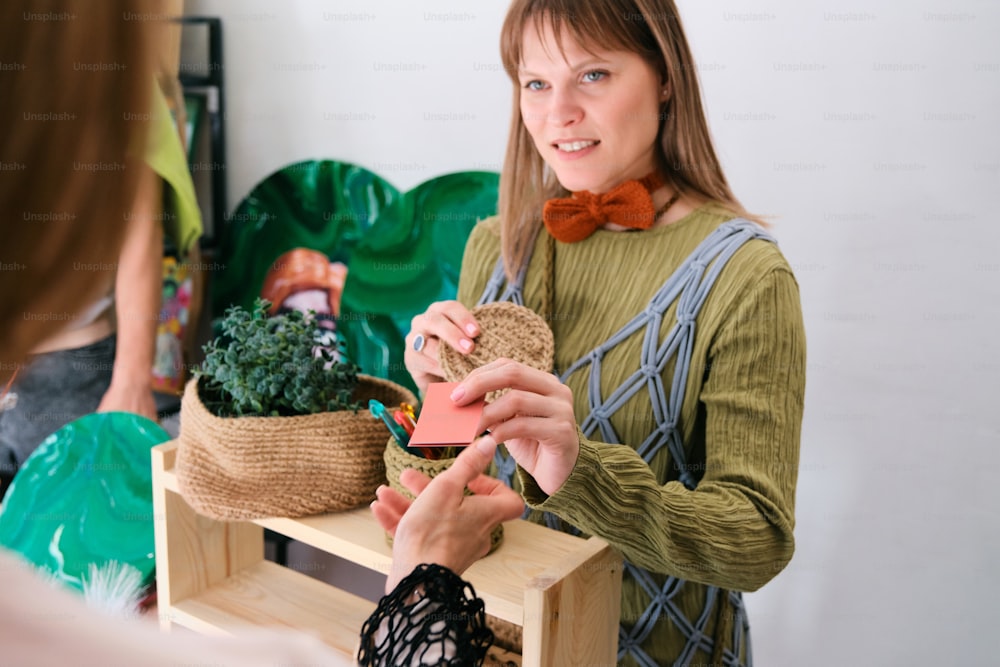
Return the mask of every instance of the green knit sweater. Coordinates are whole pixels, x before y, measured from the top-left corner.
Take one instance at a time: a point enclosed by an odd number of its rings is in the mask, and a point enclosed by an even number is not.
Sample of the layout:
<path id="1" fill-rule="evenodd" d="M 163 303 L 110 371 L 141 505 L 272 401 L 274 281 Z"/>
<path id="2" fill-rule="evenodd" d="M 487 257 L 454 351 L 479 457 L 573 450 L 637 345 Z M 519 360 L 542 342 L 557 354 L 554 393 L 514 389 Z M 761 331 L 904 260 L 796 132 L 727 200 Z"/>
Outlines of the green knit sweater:
<path id="1" fill-rule="evenodd" d="M 705 605 L 706 584 L 738 591 L 755 591 L 782 570 L 793 554 L 794 505 L 805 378 L 805 343 L 798 288 L 788 264 L 774 243 L 751 239 L 728 261 L 697 318 L 691 366 L 679 423 L 690 466 L 700 480 L 695 490 L 687 490 L 678 480 L 665 446 L 648 465 L 634 450 L 655 427 L 648 392 L 639 391 L 610 420 L 623 445 L 609 444 L 581 437 L 579 458 L 570 477 L 557 493 L 548 497 L 523 469 L 518 468 L 518 485 L 537 522 L 545 510 L 617 547 L 628 561 L 653 573 L 658 586 L 671 574 L 689 582 L 673 601 L 693 620 Z M 710 232 L 733 215 L 709 203 L 673 224 L 639 232 L 598 231 L 581 243 L 558 243 L 555 264 L 555 300 L 550 323 L 555 336 L 556 369 L 561 372 L 613 334 L 647 305 L 652 295 Z M 471 309 L 480 297 L 500 253 L 499 219 L 482 221 L 471 234 L 464 256 L 458 299 Z M 602 364 L 602 391 L 605 396 L 638 369 L 643 329 L 607 353 Z M 684 637 L 664 615 L 642 648 L 661 665 L 671 664 L 684 645 Z M 541 233 L 524 279 L 524 305 L 539 311 L 545 253 Z M 627 575 L 623 582 L 622 623 L 627 626 L 638 618 L 651 598 Z M 590 365 L 569 376 L 578 422 L 588 413 L 586 390 Z M 676 304 L 664 316 L 660 340 L 675 322 Z M 668 390 L 675 366 L 671 362 L 663 373 Z M 696 653 L 695 662 L 708 662 L 709 654 Z M 718 619 L 712 619 L 707 629 L 712 636 Z M 724 644 L 730 645 L 731 631 L 725 630 Z"/>

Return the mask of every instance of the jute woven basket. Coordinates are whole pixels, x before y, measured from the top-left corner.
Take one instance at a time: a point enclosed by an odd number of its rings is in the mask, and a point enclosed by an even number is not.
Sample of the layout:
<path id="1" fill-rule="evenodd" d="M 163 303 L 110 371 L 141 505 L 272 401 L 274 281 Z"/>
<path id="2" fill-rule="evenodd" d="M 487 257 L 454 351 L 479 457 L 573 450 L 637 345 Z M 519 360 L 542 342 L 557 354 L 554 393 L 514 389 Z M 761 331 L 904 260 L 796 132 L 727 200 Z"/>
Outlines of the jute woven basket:
<path id="1" fill-rule="evenodd" d="M 391 488 L 395 489 L 410 499 L 414 497 L 412 493 L 401 484 L 399 480 L 400 473 L 407 468 L 414 468 L 432 478 L 447 469 L 456 460 L 453 458 L 434 460 L 424 458 L 410 454 L 397 445 L 394 439 L 390 438 L 384 449 L 384 457 L 386 478 Z M 503 524 L 498 524 L 491 534 L 491 545 L 488 553 L 492 553 L 501 545 L 503 538 Z M 392 537 L 387 532 L 386 537 L 389 544 L 392 545 Z M 466 494 L 470 493 L 466 488 Z"/>
<path id="2" fill-rule="evenodd" d="M 466 355 L 445 344 L 439 346 L 439 360 L 445 379 L 454 382 L 462 381 L 472 371 L 501 357 L 506 357 L 546 372 L 552 372 L 554 357 L 554 342 L 553 333 L 544 319 L 526 307 L 507 302 L 494 302 L 475 307 L 471 312 L 480 327 L 481 333 L 475 340 L 476 346 L 473 352 Z M 497 399 L 509 390 L 504 389 L 487 393 L 485 398 L 488 403 Z"/>
<path id="3" fill-rule="evenodd" d="M 340 411 L 289 417 L 219 417 L 209 412 L 200 399 L 196 380 L 189 381 L 182 398 L 180 431 L 176 470 L 181 496 L 199 513 L 218 520 L 244 520 L 268 517 L 299 517 L 349 509 L 368 504 L 386 475 L 383 461 L 386 427 L 363 407 L 358 412 Z M 385 404 L 416 403 L 416 398 L 408 389 L 387 380 L 361 374 L 353 399 L 364 403 L 373 398 Z"/>

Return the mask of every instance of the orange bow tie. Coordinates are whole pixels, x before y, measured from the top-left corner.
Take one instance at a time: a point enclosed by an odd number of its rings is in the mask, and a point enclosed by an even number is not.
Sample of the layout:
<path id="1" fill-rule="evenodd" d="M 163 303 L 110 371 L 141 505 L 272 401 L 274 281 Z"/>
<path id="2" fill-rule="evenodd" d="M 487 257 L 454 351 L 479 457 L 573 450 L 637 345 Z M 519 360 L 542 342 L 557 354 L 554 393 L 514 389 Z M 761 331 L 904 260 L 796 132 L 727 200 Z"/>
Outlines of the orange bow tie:
<path id="1" fill-rule="evenodd" d="M 663 184 L 663 179 L 658 170 L 641 179 L 626 181 L 606 193 L 596 194 L 586 191 L 574 192 L 571 197 L 550 199 L 546 202 L 543 209 L 543 221 L 550 234 L 557 240 L 566 243 L 578 242 L 587 238 L 600 226 L 610 223 L 632 228 L 647 229 L 653 225 L 657 217 L 651 194 Z"/>

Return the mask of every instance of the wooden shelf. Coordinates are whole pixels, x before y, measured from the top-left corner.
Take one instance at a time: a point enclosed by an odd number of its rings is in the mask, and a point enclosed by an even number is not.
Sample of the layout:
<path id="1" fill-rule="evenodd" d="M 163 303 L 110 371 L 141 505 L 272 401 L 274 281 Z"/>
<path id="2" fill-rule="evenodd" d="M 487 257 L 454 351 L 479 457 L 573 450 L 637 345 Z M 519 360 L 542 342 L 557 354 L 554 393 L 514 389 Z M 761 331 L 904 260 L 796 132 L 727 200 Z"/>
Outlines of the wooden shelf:
<path id="1" fill-rule="evenodd" d="M 346 657 L 354 657 L 360 628 L 376 606 L 372 602 L 263 559 L 263 528 L 269 529 L 372 570 L 387 573 L 392 559 L 384 533 L 367 508 L 300 519 L 274 518 L 248 522 L 218 522 L 196 514 L 181 497 L 173 470 L 177 443 L 172 441 L 152 449 L 158 590 L 161 622 L 166 629 L 175 624 L 205 633 L 230 634 L 249 625 L 282 626 L 309 630 Z M 489 614 L 523 627 L 524 654 L 521 662 L 527 667 L 615 663 L 621 577 L 621 557 L 597 537 L 585 540 L 519 520 L 505 524 L 505 538 L 499 550 L 473 565 L 463 574 L 484 601 Z M 497 659 L 517 659 L 507 653 Z"/>
<path id="2" fill-rule="evenodd" d="M 169 612 L 172 621 L 206 634 L 231 634 L 240 627 L 265 625 L 308 630 L 341 652 L 352 655 L 357 648 L 359 628 L 376 607 L 374 603 L 269 561 L 263 561 L 229 577 L 199 594 L 172 605 Z"/>

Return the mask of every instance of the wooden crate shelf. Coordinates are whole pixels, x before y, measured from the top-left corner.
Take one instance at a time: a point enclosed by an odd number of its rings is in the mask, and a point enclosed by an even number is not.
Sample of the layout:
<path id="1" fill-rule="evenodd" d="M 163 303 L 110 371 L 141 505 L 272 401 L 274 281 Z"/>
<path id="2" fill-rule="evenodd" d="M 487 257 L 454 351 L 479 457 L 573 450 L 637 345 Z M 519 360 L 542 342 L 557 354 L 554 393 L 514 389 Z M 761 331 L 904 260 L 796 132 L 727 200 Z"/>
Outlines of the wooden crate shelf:
<path id="1" fill-rule="evenodd" d="M 361 626 L 376 604 L 300 573 L 264 560 L 263 531 L 264 527 L 374 571 L 386 573 L 391 565 L 391 552 L 383 532 L 367 508 L 300 519 L 274 518 L 248 522 L 218 522 L 199 515 L 181 498 L 173 471 L 177 442 L 171 441 L 152 449 L 158 597 L 161 623 L 165 630 L 176 624 L 202 633 L 231 634 L 249 625 L 289 627 L 310 631 L 349 660 L 354 658 Z M 464 573 L 485 603 L 487 613 L 523 627 L 523 656 L 498 653 L 527 667 L 558 667 L 585 663 L 615 665 L 622 565 L 620 555 L 598 538 L 581 539 L 518 520 L 505 524 L 505 540 L 498 551 L 476 563 Z"/>

